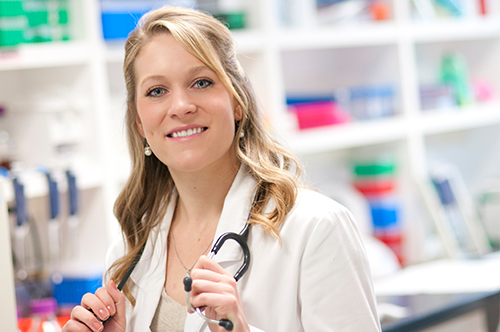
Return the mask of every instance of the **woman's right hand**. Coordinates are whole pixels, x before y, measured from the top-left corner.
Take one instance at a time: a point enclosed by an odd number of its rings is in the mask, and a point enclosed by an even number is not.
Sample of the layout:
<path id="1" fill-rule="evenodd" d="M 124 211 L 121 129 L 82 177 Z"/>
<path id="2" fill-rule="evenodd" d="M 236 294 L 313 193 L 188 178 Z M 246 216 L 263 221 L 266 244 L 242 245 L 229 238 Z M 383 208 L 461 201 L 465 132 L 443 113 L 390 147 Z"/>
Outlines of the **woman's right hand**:
<path id="1" fill-rule="evenodd" d="M 126 328 L 125 305 L 125 296 L 117 288 L 114 282 L 111 279 L 106 286 L 98 289 L 95 294 L 88 293 L 83 296 L 81 305 L 74 308 L 71 313 L 71 318 L 63 327 L 62 332 L 104 331 L 125 332 Z M 95 313 L 103 321 L 109 319 L 104 325 L 92 314 Z"/>

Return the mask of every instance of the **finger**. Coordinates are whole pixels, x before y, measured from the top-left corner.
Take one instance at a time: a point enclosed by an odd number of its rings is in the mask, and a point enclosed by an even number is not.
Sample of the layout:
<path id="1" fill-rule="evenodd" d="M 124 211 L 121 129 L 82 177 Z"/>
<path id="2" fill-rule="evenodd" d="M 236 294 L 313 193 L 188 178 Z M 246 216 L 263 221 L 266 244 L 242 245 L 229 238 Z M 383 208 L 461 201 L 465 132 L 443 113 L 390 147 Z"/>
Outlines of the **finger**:
<path id="1" fill-rule="evenodd" d="M 126 303 L 126 299 L 124 295 L 117 287 L 114 281 L 110 280 L 107 284 L 107 288 L 108 292 L 111 297 L 114 304 L 116 310 L 114 315 L 112 317 L 116 320 L 121 324 L 125 325 Z"/>
<path id="2" fill-rule="evenodd" d="M 102 287 L 97 290 L 95 294 L 88 293 L 83 296 L 82 301 L 82 306 L 86 309 L 91 310 L 101 321 L 105 321 L 110 317 L 110 313 L 107 307 L 108 305 L 103 300 L 110 302 L 107 298 L 111 298 L 111 296 L 106 296 L 105 293 L 107 293 L 106 288 Z"/>
<path id="3" fill-rule="evenodd" d="M 194 279 L 203 279 L 210 280 L 216 282 L 224 282 L 228 280 L 234 280 L 234 278 L 229 272 L 224 269 L 216 262 L 205 256 L 202 256 L 197 263 L 190 273 L 190 276 Z"/>
<path id="4" fill-rule="evenodd" d="M 209 270 L 217 273 L 227 275 L 231 275 L 227 271 L 220 266 L 215 260 L 209 258 L 205 255 L 200 256 L 200 257 L 192 270 L 197 269 Z"/>
<path id="5" fill-rule="evenodd" d="M 107 320 L 110 316 L 105 304 L 101 301 L 99 297 L 94 294 L 90 293 L 86 293 L 82 298 L 81 304 L 83 308 L 84 308 L 93 312 L 92 313 L 96 315 L 101 321 L 103 321 Z"/>
<path id="6" fill-rule="evenodd" d="M 103 327 L 102 323 L 98 320 L 94 314 L 87 309 L 81 306 L 76 306 L 71 313 L 71 320 L 75 321 L 75 323 L 81 323 L 79 324 L 71 324 L 79 327 L 81 331 L 82 325 L 84 325 L 87 329 L 87 330 L 83 329 L 83 331 L 87 331 L 89 329 L 96 332 L 102 331 Z"/>
<path id="7" fill-rule="evenodd" d="M 237 294 L 237 287 L 234 278 L 222 277 L 219 281 L 215 281 L 204 279 L 197 279 L 193 280 L 192 289 L 192 293 L 191 291 L 192 296 L 202 293 L 209 293 L 232 294 Z"/>
<path id="8" fill-rule="evenodd" d="M 97 290 L 95 294 L 100 300 L 104 305 L 107 311 L 108 317 L 114 315 L 116 311 L 116 309 L 114 301 L 109 292 L 107 288 L 102 287 Z M 99 317 L 101 317 L 100 314 Z"/>
<path id="9" fill-rule="evenodd" d="M 237 306 L 238 300 L 238 294 L 233 291 L 228 289 L 227 287 L 224 289 L 220 287 L 216 287 L 214 291 L 208 291 L 204 290 L 200 292 L 194 293 L 190 298 L 192 306 L 196 308 L 200 307 L 211 307 L 216 309 L 225 307 L 228 308 L 233 308 Z"/>
<path id="10" fill-rule="evenodd" d="M 62 331 L 63 332 L 85 332 L 92 331 L 84 324 L 78 321 L 71 319 L 63 326 Z"/>

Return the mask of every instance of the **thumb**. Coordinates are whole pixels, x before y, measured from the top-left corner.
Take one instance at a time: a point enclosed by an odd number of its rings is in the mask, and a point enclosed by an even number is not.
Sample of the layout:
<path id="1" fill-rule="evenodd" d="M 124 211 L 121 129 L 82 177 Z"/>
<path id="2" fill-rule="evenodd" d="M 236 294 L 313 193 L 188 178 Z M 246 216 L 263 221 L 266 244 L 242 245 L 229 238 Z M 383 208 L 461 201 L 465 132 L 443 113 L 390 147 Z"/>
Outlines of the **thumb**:
<path id="1" fill-rule="evenodd" d="M 117 287 L 113 280 L 109 280 L 107 284 L 108 293 L 109 293 L 115 303 L 116 311 L 112 318 L 120 325 L 125 325 L 126 299 L 124 295 Z"/>

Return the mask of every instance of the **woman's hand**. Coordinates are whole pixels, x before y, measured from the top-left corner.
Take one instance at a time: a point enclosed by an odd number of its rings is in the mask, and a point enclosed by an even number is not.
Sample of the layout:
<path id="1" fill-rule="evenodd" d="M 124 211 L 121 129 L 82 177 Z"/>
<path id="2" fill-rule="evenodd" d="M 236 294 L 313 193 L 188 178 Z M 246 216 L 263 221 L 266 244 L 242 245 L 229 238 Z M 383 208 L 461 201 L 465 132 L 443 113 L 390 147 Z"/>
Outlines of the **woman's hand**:
<path id="1" fill-rule="evenodd" d="M 190 294 L 191 300 L 191 305 L 195 308 L 203 308 L 207 317 L 215 320 L 226 319 L 230 320 L 233 324 L 233 332 L 245 332 L 250 330 L 244 314 L 242 304 L 237 289 L 234 277 L 213 260 L 205 256 L 201 256 L 191 272 L 190 275 L 193 281 Z M 212 332 L 227 332 L 224 328 L 217 325 L 209 323 L 209 327 Z"/>
<path id="2" fill-rule="evenodd" d="M 76 306 L 71 313 L 71 319 L 65 325 L 62 330 L 64 332 L 103 331 L 124 332 L 126 327 L 125 310 L 125 297 L 117 288 L 114 282 L 110 280 L 105 287 L 99 288 L 95 294 L 88 293 L 83 296 L 81 306 Z M 104 326 L 93 314 L 94 313 L 103 321 L 109 319 Z"/>

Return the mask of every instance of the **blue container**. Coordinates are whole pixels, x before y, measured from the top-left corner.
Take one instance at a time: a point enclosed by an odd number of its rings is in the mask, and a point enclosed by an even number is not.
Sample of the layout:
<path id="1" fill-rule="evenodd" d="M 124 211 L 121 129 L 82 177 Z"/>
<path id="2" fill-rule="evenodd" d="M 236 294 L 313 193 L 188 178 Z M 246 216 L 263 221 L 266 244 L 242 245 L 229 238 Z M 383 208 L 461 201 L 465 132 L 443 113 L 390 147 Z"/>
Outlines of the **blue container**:
<path id="1" fill-rule="evenodd" d="M 93 277 L 64 277 L 63 281 L 59 284 L 55 284 L 53 290 L 54 296 L 60 305 L 70 305 L 79 304 L 84 294 L 89 293 L 94 293 L 98 288 L 102 286 L 102 276 L 95 276 Z"/>
<path id="2" fill-rule="evenodd" d="M 126 39 L 131 31 L 136 27 L 137 23 L 142 15 L 149 10 L 146 10 L 138 12 L 102 12 L 102 18 L 103 36 L 105 40 L 117 40 Z"/>
<path id="3" fill-rule="evenodd" d="M 384 230 L 391 229 L 396 229 L 400 228 L 399 207 L 399 203 L 392 201 L 372 201 L 368 203 L 370 205 L 373 224 L 375 230 L 379 230 L 384 229 Z"/>
<path id="4" fill-rule="evenodd" d="M 127 38 L 129 34 L 136 26 L 139 20 L 144 14 L 153 9 L 161 7 L 165 5 L 179 5 L 193 8 L 196 2 L 192 0 L 144 0 L 140 1 L 134 0 L 103 0 L 101 3 L 101 15 L 104 40 L 122 40 Z"/>

